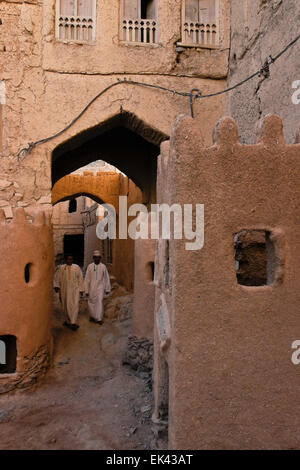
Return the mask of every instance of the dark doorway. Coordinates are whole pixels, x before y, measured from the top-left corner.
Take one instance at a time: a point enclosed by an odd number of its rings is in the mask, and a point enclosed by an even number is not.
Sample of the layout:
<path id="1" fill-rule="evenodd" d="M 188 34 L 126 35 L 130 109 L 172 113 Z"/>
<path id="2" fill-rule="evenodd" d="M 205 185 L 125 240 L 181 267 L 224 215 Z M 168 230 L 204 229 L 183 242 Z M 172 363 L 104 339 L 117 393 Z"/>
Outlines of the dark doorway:
<path id="1" fill-rule="evenodd" d="M 154 262 L 149 262 L 146 267 L 147 269 L 147 277 L 149 281 L 150 282 L 154 281 L 154 276 L 155 266 Z"/>
<path id="2" fill-rule="evenodd" d="M 141 18 L 144 19 L 155 19 L 155 1 L 153 0 L 141 0 Z"/>
<path id="3" fill-rule="evenodd" d="M 78 266 L 82 266 L 84 261 L 84 235 L 82 234 L 76 234 L 72 235 L 64 235 L 64 255 L 73 255 L 73 259 L 74 263 L 80 265 Z"/>
<path id="4" fill-rule="evenodd" d="M 73 213 L 77 212 L 77 200 L 75 199 L 71 199 L 69 202 L 69 207 L 68 211 L 69 213 Z"/>
<path id="5" fill-rule="evenodd" d="M 24 270 L 24 274 L 25 282 L 28 283 L 30 282 L 31 278 L 31 269 L 32 265 L 31 263 L 27 263 Z"/>
<path id="6" fill-rule="evenodd" d="M 10 374 L 16 372 L 17 350 L 17 341 L 15 336 L 11 335 L 4 335 L 0 337 L 0 374 Z"/>

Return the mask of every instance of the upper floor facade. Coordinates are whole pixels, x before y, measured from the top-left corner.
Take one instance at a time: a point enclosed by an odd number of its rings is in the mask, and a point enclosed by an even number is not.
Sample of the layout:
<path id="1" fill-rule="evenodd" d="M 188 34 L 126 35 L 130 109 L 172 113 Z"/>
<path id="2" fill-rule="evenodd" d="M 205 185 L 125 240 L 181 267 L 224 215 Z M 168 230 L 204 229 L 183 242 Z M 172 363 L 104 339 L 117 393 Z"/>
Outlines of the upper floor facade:
<path id="1" fill-rule="evenodd" d="M 42 27 L 43 51 L 43 66 L 46 70 L 79 73 L 128 74 L 151 73 L 182 75 L 194 75 L 221 78 L 227 75 L 230 23 L 230 0 L 51 0 L 44 0 L 42 5 L 43 13 Z"/>
<path id="2" fill-rule="evenodd" d="M 197 47 L 213 49 L 220 47 L 220 30 L 223 17 L 220 18 L 220 0 L 182 0 L 180 25 L 181 29 L 181 38 L 178 44 L 185 47 Z M 119 0 L 119 40 L 121 44 L 136 45 L 149 45 L 160 44 L 160 30 L 164 28 L 164 24 L 159 21 L 160 17 L 159 0 Z M 67 43 L 72 42 L 84 44 L 96 42 L 98 38 L 97 34 L 98 10 L 97 0 L 56 0 L 56 12 L 55 17 L 56 39 Z M 99 27 L 102 27 L 101 23 L 102 15 L 100 10 L 99 19 Z"/>
<path id="3" fill-rule="evenodd" d="M 228 69 L 230 26 L 230 0 L 199 1 L 192 3 L 186 0 L 155 0 L 145 3 L 139 0 L 3 0 L 0 5 L 0 151 L 2 155 L 16 155 L 28 143 L 56 134 L 57 130 L 62 129 L 102 90 L 120 77 L 164 86 L 172 90 L 188 91 L 197 88 L 204 94 L 218 92 L 225 88 Z M 137 117 L 139 122 L 146 123 L 145 128 L 158 130 L 165 135 L 169 135 L 171 124 L 178 114 L 190 112 L 189 98 L 160 92 L 144 87 L 130 87 L 122 85 L 113 89 L 101 99 L 94 103 L 80 120 L 51 145 L 56 145 L 82 131 L 109 120 L 124 110 Z M 225 112 L 225 95 L 204 101 L 199 99 L 195 105 L 195 114 L 206 115 L 203 121 L 209 137 L 212 124 Z M 44 158 L 41 154 L 41 163 L 45 168 L 44 180 L 39 174 L 39 180 L 47 192 L 49 188 L 49 166 L 45 166 Z M 30 169 L 30 184 L 26 184 L 24 190 L 29 200 L 32 196 L 31 186 L 33 179 Z M 49 162 L 54 147 L 48 146 Z M 9 171 L 11 161 L 2 159 Z M 131 30 L 128 26 L 130 21 L 137 25 Z"/>

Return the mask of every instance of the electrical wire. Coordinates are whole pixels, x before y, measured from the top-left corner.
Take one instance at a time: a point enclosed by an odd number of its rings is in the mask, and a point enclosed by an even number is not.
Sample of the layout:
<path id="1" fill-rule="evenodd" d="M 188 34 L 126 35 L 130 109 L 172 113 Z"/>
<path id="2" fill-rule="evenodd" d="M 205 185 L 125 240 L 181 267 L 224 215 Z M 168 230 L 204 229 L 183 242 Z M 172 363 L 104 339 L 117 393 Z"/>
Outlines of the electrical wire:
<path id="1" fill-rule="evenodd" d="M 154 84 L 136 81 L 128 80 L 125 77 L 123 80 L 119 79 L 115 82 L 109 85 L 98 93 L 85 107 L 64 129 L 49 137 L 28 144 L 28 146 L 20 150 L 18 154 L 18 159 L 19 161 L 29 154 L 37 146 L 50 141 L 60 136 L 76 123 L 85 113 L 89 109 L 92 104 L 107 92 L 113 88 L 120 85 L 129 85 L 133 86 L 151 88 L 176 95 L 189 98 L 190 104 L 191 116 L 194 117 L 193 102 L 196 99 L 204 99 L 218 96 L 232 91 L 243 85 L 257 76 L 262 76 L 267 79 L 270 75 L 270 66 L 273 64 L 286 52 L 300 39 L 300 34 L 295 38 L 282 50 L 274 57 L 269 55 L 262 67 L 254 73 L 232 86 L 218 92 L 202 95 L 200 90 L 194 89 L 188 92 L 184 92 Z"/>

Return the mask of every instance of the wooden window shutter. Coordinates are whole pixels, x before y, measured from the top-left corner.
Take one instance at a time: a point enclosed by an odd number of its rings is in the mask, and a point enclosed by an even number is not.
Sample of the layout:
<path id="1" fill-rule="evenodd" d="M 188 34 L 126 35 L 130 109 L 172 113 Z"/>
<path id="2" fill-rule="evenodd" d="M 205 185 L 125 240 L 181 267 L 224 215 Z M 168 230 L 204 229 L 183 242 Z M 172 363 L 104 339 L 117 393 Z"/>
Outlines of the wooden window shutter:
<path id="1" fill-rule="evenodd" d="M 199 21 L 201 21 L 201 23 L 210 24 L 215 23 L 216 19 L 215 4 L 215 0 L 199 0 Z"/>
<path id="2" fill-rule="evenodd" d="M 138 18 L 139 14 L 139 0 L 124 0 L 123 15 L 124 18 L 130 18 L 135 19 L 133 18 Z"/>
<path id="3" fill-rule="evenodd" d="M 94 0 L 78 0 L 78 16 L 84 17 L 87 18 L 92 18 L 93 16 L 93 6 Z"/>
<path id="4" fill-rule="evenodd" d="M 185 20 L 189 22 L 197 22 L 199 17 L 199 0 L 185 0 Z"/>
<path id="5" fill-rule="evenodd" d="M 215 0 L 185 0 L 185 20 L 190 22 L 213 23 L 216 21 Z"/>
<path id="6" fill-rule="evenodd" d="M 67 17 L 76 15 L 75 14 L 75 0 L 60 0 L 60 11 L 59 15 Z"/>

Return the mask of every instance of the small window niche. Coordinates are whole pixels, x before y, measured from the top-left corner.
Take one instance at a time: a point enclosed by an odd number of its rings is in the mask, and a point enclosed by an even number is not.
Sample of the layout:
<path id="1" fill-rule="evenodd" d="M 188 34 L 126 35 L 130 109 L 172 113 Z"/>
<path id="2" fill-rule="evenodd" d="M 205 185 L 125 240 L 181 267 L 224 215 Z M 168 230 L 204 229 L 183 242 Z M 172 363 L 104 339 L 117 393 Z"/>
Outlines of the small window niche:
<path id="1" fill-rule="evenodd" d="M 153 282 L 154 280 L 155 267 L 155 263 L 152 261 L 150 262 L 148 262 L 146 266 L 147 274 L 147 278 L 149 282 Z"/>
<path id="2" fill-rule="evenodd" d="M 72 199 L 69 201 L 69 205 L 68 212 L 71 213 L 76 213 L 77 211 L 77 201 L 76 199 Z"/>
<path id="3" fill-rule="evenodd" d="M 32 270 L 32 263 L 27 263 L 24 269 L 24 278 L 27 285 L 31 280 Z"/>
<path id="4" fill-rule="evenodd" d="M 239 285 L 256 287 L 259 286 L 274 285 L 279 279 L 279 273 L 280 261 L 276 247 L 276 242 L 270 231 L 260 230 L 244 230 L 235 234 L 234 239 L 235 262 L 237 281 Z"/>
<path id="5" fill-rule="evenodd" d="M 17 354 L 17 340 L 15 336 L 11 335 L 0 335 L 0 374 L 12 374 L 16 372 Z"/>

